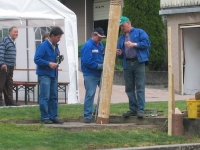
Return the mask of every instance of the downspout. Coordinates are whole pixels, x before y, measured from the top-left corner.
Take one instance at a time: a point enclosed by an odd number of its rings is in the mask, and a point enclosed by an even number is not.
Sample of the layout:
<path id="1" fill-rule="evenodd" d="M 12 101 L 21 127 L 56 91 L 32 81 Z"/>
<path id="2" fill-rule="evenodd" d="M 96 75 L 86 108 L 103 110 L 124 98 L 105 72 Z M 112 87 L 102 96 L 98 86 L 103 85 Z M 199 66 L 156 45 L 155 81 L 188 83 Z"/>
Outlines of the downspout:
<path id="1" fill-rule="evenodd" d="M 183 54 L 183 83 L 184 85 L 184 81 L 185 67 L 186 62 L 185 59 L 185 55 L 184 42 L 184 29 L 182 29 L 182 40 Z"/>
<path id="2" fill-rule="evenodd" d="M 29 72 L 29 40 L 28 36 L 29 38 L 28 31 L 28 20 L 26 20 L 26 41 L 27 55 L 27 81 L 29 82 L 30 81 Z M 28 101 L 30 99 L 29 90 L 28 92 Z M 26 94 L 26 96 L 27 96 L 27 95 Z"/>
<path id="3" fill-rule="evenodd" d="M 86 12 L 87 8 L 86 10 L 87 6 L 87 0 L 85 0 L 85 43 L 87 40 L 87 14 Z"/>

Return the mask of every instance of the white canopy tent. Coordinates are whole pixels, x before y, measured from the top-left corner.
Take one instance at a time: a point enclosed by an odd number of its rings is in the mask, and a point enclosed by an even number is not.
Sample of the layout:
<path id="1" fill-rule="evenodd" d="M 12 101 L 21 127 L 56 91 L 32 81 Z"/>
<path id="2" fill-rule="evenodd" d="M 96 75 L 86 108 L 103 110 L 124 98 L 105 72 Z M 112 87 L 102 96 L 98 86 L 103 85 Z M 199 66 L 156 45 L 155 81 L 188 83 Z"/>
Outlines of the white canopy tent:
<path id="1" fill-rule="evenodd" d="M 65 58 L 63 62 L 60 64 L 59 69 L 60 69 L 58 79 L 59 82 L 70 82 L 68 89 L 68 103 L 79 103 L 78 78 L 78 52 L 77 29 L 77 19 L 75 13 L 70 10 L 65 6 L 56 0 L 0 0 L 0 30 L 4 28 L 9 28 L 12 26 L 16 26 L 19 31 L 19 35 L 16 41 L 17 55 L 16 65 L 16 69 L 35 69 L 36 67 L 33 60 L 36 48 L 35 32 L 37 27 L 49 27 L 58 26 L 62 28 L 64 32 L 59 45 L 60 54 L 63 54 Z M 37 76 L 34 71 L 25 71 L 15 70 L 13 79 L 16 81 L 37 81 Z"/>

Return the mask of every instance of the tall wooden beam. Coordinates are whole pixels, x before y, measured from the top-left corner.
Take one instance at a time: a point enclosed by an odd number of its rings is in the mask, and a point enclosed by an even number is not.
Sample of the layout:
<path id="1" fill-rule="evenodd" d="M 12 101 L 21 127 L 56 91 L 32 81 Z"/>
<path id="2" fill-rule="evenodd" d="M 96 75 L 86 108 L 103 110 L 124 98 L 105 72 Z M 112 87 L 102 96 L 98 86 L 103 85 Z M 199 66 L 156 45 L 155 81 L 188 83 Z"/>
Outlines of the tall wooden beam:
<path id="1" fill-rule="evenodd" d="M 109 121 L 110 107 L 110 103 L 112 91 L 113 78 L 114 74 L 114 70 L 116 54 L 116 50 L 118 38 L 119 28 L 119 24 L 121 12 L 121 0 L 111 0 L 110 5 L 109 17 L 108 30 L 106 46 L 105 52 L 104 65 L 103 63 L 104 68 L 103 69 L 102 82 L 100 94 L 100 100 L 99 104 L 98 115 L 96 123 L 99 124 L 107 124 Z"/>
<path id="2" fill-rule="evenodd" d="M 171 43 L 171 27 L 168 27 L 168 94 L 169 92 L 168 101 L 168 135 L 171 136 L 172 134 L 172 119 L 173 107 L 172 109 L 173 105 L 173 81 L 172 77 L 173 79 L 172 70 L 172 58 Z"/>

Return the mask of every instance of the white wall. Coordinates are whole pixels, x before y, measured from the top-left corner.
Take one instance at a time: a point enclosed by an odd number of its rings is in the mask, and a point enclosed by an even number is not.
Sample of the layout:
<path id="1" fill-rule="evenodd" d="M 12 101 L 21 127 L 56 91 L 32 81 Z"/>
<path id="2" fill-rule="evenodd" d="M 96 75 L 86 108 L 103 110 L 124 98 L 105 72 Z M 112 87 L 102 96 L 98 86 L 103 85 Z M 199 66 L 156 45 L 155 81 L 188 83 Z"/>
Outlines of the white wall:
<path id="1" fill-rule="evenodd" d="M 107 0 L 101 1 L 102 0 L 97 0 L 95 1 L 94 2 L 93 9 L 94 13 L 93 17 L 94 17 L 93 19 L 94 21 L 99 20 L 104 20 L 109 18 L 110 1 L 111 0 Z"/>
<path id="2" fill-rule="evenodd" d="M 185 57 L 186 62 L 185 66 L 185 70 L 184 85 L 184 94 L 192 94 L 192 95 L 199 91 L 200 91 L 200 71 L 199 67 L 200 59 L 200 37 L 199 39 L 200 32 L 200 28 L 186 28 L 188 29 L 184 29 L 184 39 Z"/>

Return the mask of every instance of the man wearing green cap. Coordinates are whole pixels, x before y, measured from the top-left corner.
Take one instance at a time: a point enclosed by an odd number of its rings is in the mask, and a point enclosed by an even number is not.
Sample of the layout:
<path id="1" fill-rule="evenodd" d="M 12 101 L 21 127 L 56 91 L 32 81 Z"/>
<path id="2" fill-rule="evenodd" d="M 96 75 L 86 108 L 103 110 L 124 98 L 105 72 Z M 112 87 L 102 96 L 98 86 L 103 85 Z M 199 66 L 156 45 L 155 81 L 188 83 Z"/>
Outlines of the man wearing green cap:
<path id="1" fill-rule="evenodd" d="M 144 114 L 145 102 L 145 63 L 146 65 L 149 59 L 149 51 L 150 43 L 151 43 L 147 34 L 143 29 L 137 28 L 132 27 L 131 23 L 128 17 L 122 16 L 120 19 L 120 27 L 121 29 L 124 33 L 120 36 L 117 48 L 117 52 L 118 58 L 122 59 L 123 61 L 124 76 L 125 82 L 125 90 L 129 99 L 129 108 L 130 110 L 123 114 L 124 117 L 133 116 L 138 116 L 138 118 L 143 118 Z"/>

